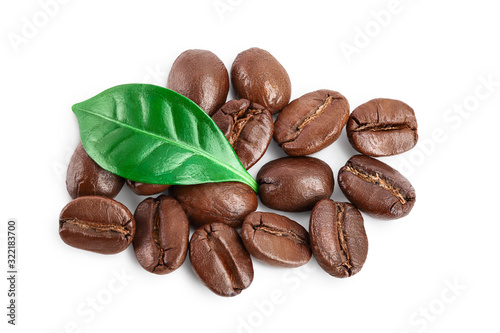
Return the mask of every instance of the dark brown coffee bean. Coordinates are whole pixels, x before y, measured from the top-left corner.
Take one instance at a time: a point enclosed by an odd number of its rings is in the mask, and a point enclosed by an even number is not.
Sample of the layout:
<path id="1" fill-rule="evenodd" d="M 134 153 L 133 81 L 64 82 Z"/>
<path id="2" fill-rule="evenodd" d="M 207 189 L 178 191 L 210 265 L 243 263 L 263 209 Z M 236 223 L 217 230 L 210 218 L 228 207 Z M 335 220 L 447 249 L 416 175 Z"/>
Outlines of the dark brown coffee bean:
<path id="1" fill-rule="evenodd" d="M 133 244 L 136 256 L 139 262 L 144 269 L 155 274 L 167 274 L 175 270 L 181 266 L 185 259 L 188 250 L 189 234 L 189 225 L 188 220 L 181 206 L 174 198 L 164 195 L 155 198 L 147 198 L 138 205 L 134 215 L 137 224 L 135 236 L 133 240 Z"/>
<path id="2" fill-rule="evenodd" d="M 234 149 L 245 169 L 248 169 L 256 163 L 265 153 L 272 138 L 274 129 L 273 120 L 270 112 L 259 104 L 253 103 L 246 99 L 232 100 L 223 105 L 212 117 L 214 121 L 224 134 Z"/>
<path id="3" fill-rule="evenodd" d="M 403 102 L 396 100 L 379 98 L 370 101 L 357 107 L 350 116 L 347 126 L 347 133 L 349 141 L 356 150 L 366 155 L 373 156 L 386 156 L 398 154 L 409 150 L 415 146 L 418 140 L 417 127 L 417 123 L 413 109 Z"/>
<path id="4" fill-rule="evenodd" d="M 231 81 L 238 98 L 243 98 L 262 105 L 273 114 L 277 113 L 288 104 L 291 96 L 291 83 L 288 74 L 284 68 L 269 52 L 255 47 L 239 53 L 232 65 L 231 72 Z"/>
<path id="5" fill-rule="evenodd" d="M 191 264 L 195 273 L 206 286 L 215 293 L 221 296 L 234 296 L 239 294 L 251 284 L 254 275 L 252 262 L 249 254 L 243 245 L 241 239 L 236 231 L 227 225 L 222 223 L 212 223 L 203 226 L 196 230 L 191 239 L 189 251 Z"/>
<path id="6" fill-rule="evenodd" d="M 194 49 L 183 52 L 175 61 L 168 76 L 167 88 L 177 92 L 192 100 L 204 110 L 207 114 L 211 115 L 215 112 L 225 103 L 229 89 L 229 76 L 226 68 L 223 62 L 212 52 L 205 50 Z"/>
<path id="7" fill-rule="evenodd" d="M 334 182 L 333 173 L 328 164 L 316 158 L 308 157 L 285 157 L 270 162 L 264 165 L 259 172 L 257 176 L 257 181 L 259 184 L 259 196 L 263 204 L 273 209 L 284 211 L 297 212 L 311 210 L 317 201 L 330 197 L 334 188 Z"/>
<path id="8" fill-rule="evenodd" d="M 351 202 L 360 210 L 373 216 L 383 219 L 397 219 L 405 216 L 410 212 L 414 205 L 416 198 L 415 190 L 409 181 L 396 170 L 384 163 L 368 156 L 360 155 L 356 155 L 350 158 L 345 166 L 340 169 L 338 179 L 340 187 L 347 198 Z"/>
<path id="9" fill-rule="evenodd" d="M 273 213 L 255 212 L 248 215 L 243 222 L 241 234 L 243 242 L 246 248 L 252 256 L 274 266 L 285 267 L 298 267 L 307 263 L 311 257 L 311 250 L 309 244 L 309 234 L 300 224 L 284 216 Z"/>
<path id="10" fill-rule="evenodd" d="M 318 202 L 314 208 L 311 215 L 309 228 L 311 245 L 313 254 L 319 265 L 328 273 L 333 276 L 341 278 L 352 276 L 360 271 L 366 259 L 368 250 L 368 241 L 364 226 L 364 222 L 361 214 L 354 206 L 348 203 L 338 202 L 329 199 L 325 199 Z"/>
<path id="11" fill-rule="evenodd" d="M 190 222 L 193 226 L 198 227 L 208 223 L 217 222 L 221 222 L 233 227 L 240 226 L 246 216 L 257 209 L 258 203 L 256 194 L 250 187 L 242 183 L 236 182 L 224 182 L 220 183 L 210 183 L 194 185 L 172 186 L 172 195 L 179 201 L 187 215 Z"/>
<path id="12" fill-rule="evenodd" d="M 150 184 L 132 181 L 130 180 L 126 180 L 126 184 L 135 194 L 140 195 L 146 196 L 147 195 L 153 195 L 161 193 L 167 190 L 171 185 L 166 185 Z"/>
<path id="13" fill-rule="evenodd" d="M 338 139 L 344 126 L 346 125 L 349 115 L 349 104 L 345 97 L 337 92 L 329 90 L 319 90 L 304 95 L 299 98 L 294 100 L 282 110 L 275 122 L 275 126 L 274 139 L 289 156 L 302 156 L 311 154 L 319 151 L 328 146 Z"/>
<path id="14" fill-rule="evenodd" d="M 68 168 L 66 178 L 66 186 L 69 193 L 73 199 L 82 196 L 90 195 L 105 196 L 113 198 L 118 194 L 123 186 L 124 182 L 123 178 L 105 170 L 92 160 L 85 151 L 82 144 L 80 142 L 71 158 Z"/>
<path id="15" fill-rule="evenodd" d="M 59 219 L 59 234 L 62 240 L 67 244 L 76 248 L 95 252 L 103 254 L 116 254 L 126 249 L 132 241 L 134 237 L 136 227 L 134 218 L 131 212 L 122 204 L 110 198 L 102 196 L 85 196 L 75 199 L 65 206 L 61 212 Z"/>

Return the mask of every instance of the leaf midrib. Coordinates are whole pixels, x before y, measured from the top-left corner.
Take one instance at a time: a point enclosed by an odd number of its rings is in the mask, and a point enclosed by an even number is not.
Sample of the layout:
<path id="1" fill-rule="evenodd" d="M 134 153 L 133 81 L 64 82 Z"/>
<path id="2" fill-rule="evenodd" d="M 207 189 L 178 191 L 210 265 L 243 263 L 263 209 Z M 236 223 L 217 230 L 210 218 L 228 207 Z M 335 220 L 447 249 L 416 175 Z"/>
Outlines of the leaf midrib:
<path id="1" fill-rule="evenodd" d="M 242 173 L 238 170 L 214 157 L 213 155 L 206 152 L 197 148 L 180 141 L 175 141 L 153 133 L 142 130 L 138 128 L 114 119 L 108 117 L 98 113 L 93 112 L 81 107 L 75 105 L 75 109 L 79 110 L 117 124 L 121 125 L 134 131 L 142 133 L 169 143 L 194 152 L 205 157 L 210 160 L 223 167 L 230 170 L 234 173 L 240 176 L 248 181 L 248 176 Z"/>

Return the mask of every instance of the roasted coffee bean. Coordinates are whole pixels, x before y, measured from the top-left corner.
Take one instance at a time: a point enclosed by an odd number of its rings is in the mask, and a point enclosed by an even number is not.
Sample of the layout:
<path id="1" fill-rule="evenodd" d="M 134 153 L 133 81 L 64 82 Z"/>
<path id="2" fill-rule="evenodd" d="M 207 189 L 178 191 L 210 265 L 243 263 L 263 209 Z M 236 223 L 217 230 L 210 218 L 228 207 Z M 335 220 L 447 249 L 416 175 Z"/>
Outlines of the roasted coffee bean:
<path id="1" fill-rule="evenodd" d="M 131 212 L 122 204 L 110 198 L 102 196 L 85 196 L 75 199 L 65 206 L 61 212 L 59 219 L 59 233 L 62 240 L 67 244 L 76 248 L 95 252 L 103 254 L 116 254 L 126 249 L 132 241 L 134 237 L 136 227 L 134 218 Z"/>
<path id="2" fill-rule="evenodd" d="M 231 81 L 238 98 L 243 98 L 262 105 L 273 114 L 277 113 L 288 104 L 291 96 L 291 83 L 288 74 L 284 68 L 269 52 L 255 47 L 239 53 L 232 65 L 231 72 Z"/>
<path id="3" fill-rule="evenodd" d="M 166 185 L 150 184 L 132 181 L 130 180 L 126 180 L 126 184 L 135 194 L 140 195 L 146 196 L 158 194 L 163 192 L 167 190 L 171 185 Z"/>
<path id="4" fill-rule="evenodd" d="M 418 140 L 417 127 L 417 123 L 413 109 L 403 102 L 396 100 L 379 98 L 370 101 L 357 107 L 350 116 L 347 126 L 347 133 L 349 141 L 356 150 L 366 155 L 373 156 L 386 156 L 398 154 L 409 150 L 414 147 Z"/>
<path id="5" fill-rule="evenodd" d="M 334 188 L 334 182 L 333 173 L 328 164 L 316 158 L 308 157 L 285 157 L 266 163 L 257 174 L 257 181 L 259 184 L 259 196 L 263 204 L 273 209 L 284 211 L 297 212 L 311 210 L 317 201 L 330 197 Z"/>
<path id="6" fill-rule="evenodd" d="M 133 240 L 133 244 L 136 256 L 141 266 L 148 271 L 157 274 L 167 274 L 175 270 L 181 266 L 185 259 L 188 250 L 189 234 L 189 225 L 188 220 L 180 204 L 174 198 L 164 195 L 162 195 L 157 198 L 147 198 L 138 205 L 134 215 L 137 224 L 135 236 Z"/>
<path id="7" fill-rule="evenodd" d="M 255 212 L 248 215 L 243 222 L 241 234 L 243 242 L 246 248 L 252 256 L 274 266 L 285 267 L 298 267 L 307 263 L 311 257 L 311 250 L 309 244 L 309 234 L 300 224 L 284 216 L 273 213 Z"/>
<path id="8" fill-rule="evenodd" d="M 194 49 L 183 52 L 175 61 L 168 76 L 167 88 L 175 91 L 189 98 L 202 108 L 207 114 L 211 115 L 215 112 L 225 103 L 229 89 L 229 77 L 228 72 L 223 62 L 212 52 L 205 50 Z"/>
<path id="9" fill-rule="evenodd" d="M 234 149 L 245 169 L 248 169 L 256 163 L 265 153 L 273 135 L 274 128 L 271 113 L 261 105 L 253 103 L 246 99 L 232 100 L 223 105 L 212 117 L 214 121 L 224 134 Z"/>
<path id="10" fill-rule="evenodd" d="M 242 183 L 236 182 L 224 182 L 220 183 L 211 183 L 192 185 L 173 186 L 171 194 L 180 202 L 190 222 L 193 226 L 198 227 L 208 223 L 217 222 L 221 222 L 233 227 L 240 226 L 246 216 L 257 209 L 258 203 L 256 194 L 250 187 Z"/>
<path id="11" fill-rule="evenodd" d="M 66 178 L 66 186 L 69 193 L 73 199 L 81 196 L 92 195 L 105 196 L 113 198 L 118 194 L 123 186 L 124 182 L 123 178 L 105 170 L 92 160 L 85 151 L 82 144 L 80 142 L 71 158 L 68 168 Z"/>
<path id="12" fill-rule="evenodd" d="M 275 124 L 274 139 L 289 156 L 302 156 L 311 154 L 319 151 L 328 146 L 338 139 L 344 126 L 346 125 L 349 115 L 349 104 L 346 98 L 337 92 L 329 90 L 319 90 L 304 95 L 299 98 L 294 100 L 282 110 L 276 120 Z"/>
<path id="13" fill-rule="evenodd" d="M 249 254 L 244 247 L 240 238 L 236 230 L 223 223 L 212 223 L 203 226 L 196 230 L 191 239 L 190 243 L 189 253 L 191 264 L 195 273 L 206 286 L 215 293 L 221 296 L 234 296 L 239 294 L 251 284 L 254 275 L 252 262 Z"/>
<path id="14" fill-rule="evenodd" d="M 338 202 L 328 199 L 318 201 L 313 210 L 310 219 L 310 239 L 313 254 L 319 265 L 328 273 L 333 276 L 341 278 L 352 276 L 360 271 L 366 259 L 368 250 L 368 241 L 364 226 L 364 222 L 361 214 L 354 206 L 348 203 Z"/>
<path id="15" fill-rule="evenodd" d="M 410 212 L 414 205 L 416 198 L 415 190 L 409 181 L 396 170 L 384 163 L 368 156 L 360 155 L 355 155 L 349 159 L 345 166 L 340 169 L 338 179 L 340 187 L 347 198 L 351 202 L 360 210 L 373 216 L 383 219 L 397 219 L 405 216 Z"/>

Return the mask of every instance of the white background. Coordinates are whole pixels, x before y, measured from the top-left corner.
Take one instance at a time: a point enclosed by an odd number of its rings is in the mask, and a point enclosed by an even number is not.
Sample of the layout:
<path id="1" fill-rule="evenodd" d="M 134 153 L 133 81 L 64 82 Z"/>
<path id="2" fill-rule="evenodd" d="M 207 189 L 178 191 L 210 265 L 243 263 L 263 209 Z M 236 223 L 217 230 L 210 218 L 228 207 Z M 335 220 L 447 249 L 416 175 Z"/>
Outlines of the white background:
<path id="1" fill-rule="evenodd" d="M 258 1 L 242 0 L 164 1 L 29 0 L 25 1 L 2 1 L 0 8 L 1 35 L 0 186 L 1 255 L 0 326 L 16 332 L 121 332 L 160 330 L 166 332 L 301 332 L 499 332 L 498 239 L 500 224 L 498 214 L 498 133 L 500 97 L 500 22 L 494 1 L 377 0 L 373 1 Z M 79 140 L 77 120 L 70 106 L 115 85 L 134 82 L 164 85 L 172 63 L 182 51 L 192 48 L 209 49 L 219 56 L 229 69 L 237 53 L 255 45 L 269 51 L 286 67 L 292 82 L 292 99 L 321 88 L 337 90 L 348 98 L 352 109 L 374 97 L 398 98 L 413 107 L 418 118 L 420 142 L 412 151 L 382 160 L 405 173 L 417 191 L 417 203 L 409 216 L 393 222 L 364 217 L 370 247 L 367 261 L 360 273 L 350 279 L 335 279 L 320 269 L 314 259 L 301 269 L 277 269 L 254 260 L 255 277 L 251 286 L 235 298 L 220 298 L 208 290 L 195 276 L 188 261 L 171 275 L 157 276 L 144 271 L 136 261 L 132 248 L 115 256 L 104 256 L 67 247 L 58 236 L 58 214 L 70 199 L 64 184 L 67 162 Z M 10 217 L 18 220 L 18 327 L 7 326 L 6 241 L 6 223 Z M 343 133 L 336 143 L 314 155 L 328 162 L 335 174 L 354 152 Z M 265 162 L 285 155 L 273 142 L 264 158 L 249 171 L 254 177 Z M 117 198 L 133 210 L 142 199 L 124 188 Z M 310 213 L 285 214 L 307 227 Z M 337 185 L 332 199 L 346 200 Z"/>

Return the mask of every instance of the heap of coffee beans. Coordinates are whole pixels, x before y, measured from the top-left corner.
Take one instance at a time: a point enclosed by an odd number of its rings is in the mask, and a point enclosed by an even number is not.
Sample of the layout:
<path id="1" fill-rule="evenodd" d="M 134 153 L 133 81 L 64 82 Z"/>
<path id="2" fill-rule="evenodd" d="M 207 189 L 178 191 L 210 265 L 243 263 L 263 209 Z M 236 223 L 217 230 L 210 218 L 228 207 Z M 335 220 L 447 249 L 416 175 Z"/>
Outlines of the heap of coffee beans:
<path id="1" fill-rule="evenodd" d="M 417 124 L 413 109 L 401 101 L 381 98 L 372 100 L 356 108 L 350 115 L 348 99 L 336 91 L 324 89 L 308 93 L 290 102 L 291 84 L 286 69 L 268 52 L 257 47 L 238 53 L 229 74 L 222 61 L 209 50 L 186 50 L 175 60 L 168 78 L 167 87 L 184 95 L 199 105 L 221 129 L 246 169 L 251 167 L 265 154 L 272 137 L 289 156 L 266 163 L 258 173 L 259 195 L 263 204 L 274 210 L 292 212 L 311 211 L 309 231 L 298 223 L 277 213 L 257 212 L 258 202 L 255 192 L 243 183 L 229 182 L 179 186 L 145 184 L 123 179 L 103 169 L 88 156 L 80 143 L 76 149 L 69 164 L 66 183 L 68 192 L 73 199 L 60 213 L 59 232 L 63 242 L 77 248 L 104 254 L 113 254 L 123 251 L 132 243 L 139 263 L 145 270 L 157 274 L 170 274 L 184 263 L 188 251 L 193 270 L 203 283 L 216 294 L 223 296 L 235 296 L 250 285 L 254 275 L 252 257 L 273 266 L 296 267 L 306 264 L 313 255 L 325 271 L 335 277 L 349 277 L 360 271 L 367 257 L 368 241 L 361 212 L 382 219 L 396 219 L 408 215 L 415 202 L 415 191 L 409 181 L 396 170 L 373 157 L 394 155 L 410 150 L 417 143 Z M 330 199 L 334 189 L 334 175 L 329 165 L 319 159 L 305 156 L 324 149 L 338 139 L 345 125 L 350 144 L 363 155 L 352 156 L 338 174 L 339 186 L 350 202 L 336 202 Z M 147 198 L 138 205 L 134 215 L 122 204 L 113 200 L 125 183 L 137 195 L 162 195 Z M 230 79 L 238 99 L 226 102 Z M 197 229 L 189 240 L 189 225 Z M 161 194 L 169 189 L 170 195 Z"/>

